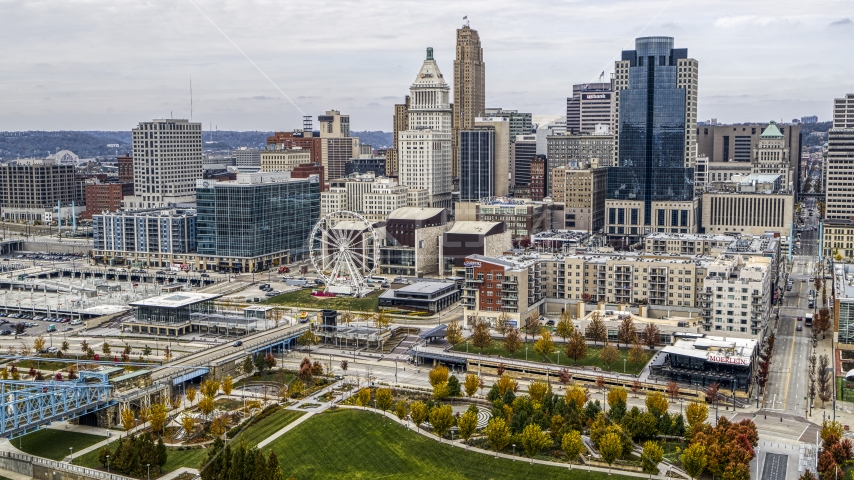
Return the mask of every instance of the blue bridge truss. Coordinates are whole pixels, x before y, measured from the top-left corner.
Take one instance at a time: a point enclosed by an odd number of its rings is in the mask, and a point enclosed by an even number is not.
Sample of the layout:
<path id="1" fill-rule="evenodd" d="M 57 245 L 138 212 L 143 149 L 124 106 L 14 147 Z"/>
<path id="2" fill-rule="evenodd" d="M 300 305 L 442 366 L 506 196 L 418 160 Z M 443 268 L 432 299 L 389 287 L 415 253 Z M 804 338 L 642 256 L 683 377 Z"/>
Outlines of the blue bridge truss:
<path id="1" fill-rule="evenodd" d="M 37 429 L 54 421 L 66 420 L 90 413 L 116 403 L 111 394 L 112 385 L 102 382 L 95 383 L 50 381 L 38 382 L 0 381 L 0 437 L 13 438 Z"/>

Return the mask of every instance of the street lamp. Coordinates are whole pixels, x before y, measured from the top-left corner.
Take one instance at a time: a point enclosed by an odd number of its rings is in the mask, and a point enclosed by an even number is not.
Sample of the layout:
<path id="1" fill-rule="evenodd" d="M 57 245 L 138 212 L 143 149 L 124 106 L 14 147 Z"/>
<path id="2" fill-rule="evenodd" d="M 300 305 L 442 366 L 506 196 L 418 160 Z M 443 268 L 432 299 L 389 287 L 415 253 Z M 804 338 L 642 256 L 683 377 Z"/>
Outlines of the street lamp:
<path id="1" fill-rule="evenodd" d="M 108 453 L 106 456 L 107 466 L 107 470 L 109 474 L 110 469 L 109 464 L 109 460 L 110 456 Z"/>
<path id="2" fill-rule="evenodd" d="M 147 466 L 147 479 L 150 480 L 150 464 L 145 465 Z"/>
<path id="3" fill-rule="evenodd" d="M 625 358 L 623 358 L 624 368 L 624 375 L 626 372 L 626 363 L 627 359 Z"/>
<path id="4" fill-rule="evenodd" d="M 73 447 L 69 447 L 70 453 L 70 460 L 69 460 L 70 462 L 73 461 Z"/>

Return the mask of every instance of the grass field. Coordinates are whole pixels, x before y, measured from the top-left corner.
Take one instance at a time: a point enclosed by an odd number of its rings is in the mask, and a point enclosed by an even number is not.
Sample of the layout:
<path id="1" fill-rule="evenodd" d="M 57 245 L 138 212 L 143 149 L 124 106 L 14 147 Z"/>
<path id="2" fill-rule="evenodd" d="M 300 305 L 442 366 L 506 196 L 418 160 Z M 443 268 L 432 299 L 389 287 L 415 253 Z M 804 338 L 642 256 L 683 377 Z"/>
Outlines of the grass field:
<path id="1" fill-rule="evenodd" d="M 305 412 L 289 410 L 280 410 L 253 425 L 244 432 L 236 437 L 235 440 L 243 439 L 248 446 L 254 446 L 279 430 L 301 417 Z"/>
<path id="2" fill-rule="evenodd" d="M 363 298 L 354 298 L 345 296 L 331 297 L 315 297 L 311 296 L 311 289 L 301 289 L 297 291 L 285 293 L 271 298 L 262 303 L 271 304 L 275 304 L 318 309 L 328 308 L 338 310 L 346 310 L 364 312 L 373 312 L 377 311 L 378 303 L 378 297 L 382 291 L 376 291 Z"/>
<path id="3" fill-rule="evenodd" d="M 637 374 L 655 353 L 645 349 L 646 355 L 645 363 L 638 365 L 634 365 L 628 361 L 628 350 L 618 349 L 618 359 L 610 367 L 610 371 L 623 372 L 623 359 L 627 359 L 625 366 L 625 372 L 631 374 Z M 577 366 L 586 366 L 599 367 L 605 370 L 609 370 L 604 364 L 599 356 L 603 347 L 588 346 L 586 358 L 578 360 Z M 533 349 L 534 342 L 527 342 L 521 346 L 519 351 L 515 352 L 512 358 L 526 360 L 525 346 L 527 345 L 527 360 L 543 362 L 543 358 L 535 353 Z M 483 350 L 484 355 L 511 357 L 503 347 L 501 341 L 495 340 L 491 347 Z M 561 365 L 576 366 L 576 362 L 568 357 L 563 353 L 566 344 L 555 342 L 555 348 L 560 350 L 559 361 Z M 453 350 L 465 352 L 467 347 L 466 342 L 454 346 Z M 558 364 L 558 352 L 548 357 L 548 363 Z M 468 353 L 479 353 L 480 350 L 468 344 Z"/>
<path id="4" fill-rule="evenodd" d="M 243 438 L 249 446 L 253 446 L 302 416 L 304 412 L 281 410 L 250 427 L 234 440 Z M 163 471 L 167 473 L 182 467 L 198 468 L 199 464 L 205 456 L 206 449 L 193 449 L 181 450 L 170 448 L 168 454 L 168 459 Z M 98 450 L 74 458 L 73 464 L 91 468 L 103 468 L 98 460 Z M 68 451 L 66 446 L 65 450 L 66 456 Z"/>
<path id="5" fill-rule="evenodd" d="M 354 410 L 343 410 L 315 415 L 269 445 L 277 453 L 286 477 L 292 475 L 300 480 L 315 479 L 372 479 L 376 478 L 416 480 L 457 479 L 503 479 L 538 478 L 587 480 L 597 478 L 629 479 L 619 475 L 608 477 L 604 474 L 587 472 L 577 468 L 570 472 L 567 468 L 533 465 L 526 462 L 502 459 L 449 446 L 420 435 L 374 413 Z"/>
<path id="6" fill-rule="evenodd" d="M 262 375 L 256 376 L 254 375 L 250 377 L 242 379 L 234 384 L 235 388 L 240 387 L 246 384 L 256 382 L 275 382 L 289 385 L 295 377 L 295 375 L 291 373 L 287 373 L 279 369 L 272 371 L 266 370 Z"/>
<path id="7" fill-rule="evenodd" d="M 76 452 L 106 439 L 107 437 L 76 432 L 52 429 L 43 429 L 11 441 L 15 447 L 29 454 L 54 460 L 60 460 L 69 455 L 69 447 L 73 447 Z"/>

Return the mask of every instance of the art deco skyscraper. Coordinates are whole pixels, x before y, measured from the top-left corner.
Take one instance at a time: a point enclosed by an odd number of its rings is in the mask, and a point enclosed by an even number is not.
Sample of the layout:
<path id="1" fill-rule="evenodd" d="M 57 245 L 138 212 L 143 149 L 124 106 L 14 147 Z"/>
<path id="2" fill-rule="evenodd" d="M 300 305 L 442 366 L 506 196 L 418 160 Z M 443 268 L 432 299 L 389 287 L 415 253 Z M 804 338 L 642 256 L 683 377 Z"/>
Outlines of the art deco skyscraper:
<path id="1" fill-rule="evenodd" d="M 428 48 L 426 58 L 415 80 L 410 88 L 410 104 L 408 110 L 408 130 L 399 132 L 397 150 L 399 161 L 399 183 L 410 188 L 427 190 L 428 200 L 431 207 L 451 208 L 452 179 L 451 172 L 451 135 L 452 111 L 449 103 L 450 89 L 443 77 L 433 56 L 433 48 Z"/>
<path id="2" fill-rule="evenodd" d="M 475 118 L 484 116 L 485 104 L 485 65 L 479 36 L 477 31 L 471 29 L 467 24 L 456 31 L 456 58 L 454 62 L 454 70 L 453 135 L 453 148 L 452 169 L 454 177 L 459 177 L 460 173 L 459 152 L 459 131 L 473 128 Z"/>

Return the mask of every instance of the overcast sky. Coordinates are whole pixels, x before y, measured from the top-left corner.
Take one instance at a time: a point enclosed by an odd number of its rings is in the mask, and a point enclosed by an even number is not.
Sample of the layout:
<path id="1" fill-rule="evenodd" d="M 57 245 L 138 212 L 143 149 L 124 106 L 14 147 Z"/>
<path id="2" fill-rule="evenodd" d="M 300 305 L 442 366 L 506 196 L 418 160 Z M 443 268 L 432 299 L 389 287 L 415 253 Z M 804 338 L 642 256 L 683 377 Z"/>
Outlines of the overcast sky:
<path id="1" fill-rule="evenodd" d="M 832 99 L 854 91 L 854 0 L 733 0 L 459 1 L 429 0 L 361 1 L 70 0 L 0 0 L 0 130 L 129 130 L 139 121 L 165 117 L 185 118 L 190 115 L 190 80 L 193 86 L 193 119 L 223 130 L 289 130 L 300 127 L 303 113 L 314 116 L 334 108 L 350 115 L 352 130 L 391 130 L 393 104 L 402 100 L 420 67 L 426 47 L 431 46 L 447 80 L 452 78 L 455 34 L 466 16 L 480 35 L 486 60 L 486 105 L 543 114 L 562 114 L 573 83 L 596 81 L 603 69 L 607 78 L 622 49 L 632 49 L 635 36 L 667 35 L 699 62 L 699 120 L 715 117 L 721 122 L 784 120 L 815 114 L 822 120 L 830 120 Z"/>

